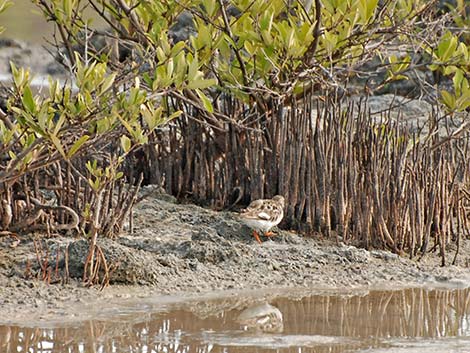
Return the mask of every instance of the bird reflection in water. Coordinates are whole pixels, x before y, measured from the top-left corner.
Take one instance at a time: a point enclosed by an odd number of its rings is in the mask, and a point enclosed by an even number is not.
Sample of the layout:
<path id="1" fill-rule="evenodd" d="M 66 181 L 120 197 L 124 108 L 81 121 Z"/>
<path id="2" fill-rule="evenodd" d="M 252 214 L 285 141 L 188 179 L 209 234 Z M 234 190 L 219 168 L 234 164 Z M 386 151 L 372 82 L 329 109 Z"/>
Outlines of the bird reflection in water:
<path id="1" fill-rule="evenodd" d="M 236 322 L 242 326 L 244 330 L 252 332 L 279 333 L 283 332 L 283 315 L 279 309 L 265 302 L 265 303 L 253 305 L 243 310 L 236 319 Z"/>

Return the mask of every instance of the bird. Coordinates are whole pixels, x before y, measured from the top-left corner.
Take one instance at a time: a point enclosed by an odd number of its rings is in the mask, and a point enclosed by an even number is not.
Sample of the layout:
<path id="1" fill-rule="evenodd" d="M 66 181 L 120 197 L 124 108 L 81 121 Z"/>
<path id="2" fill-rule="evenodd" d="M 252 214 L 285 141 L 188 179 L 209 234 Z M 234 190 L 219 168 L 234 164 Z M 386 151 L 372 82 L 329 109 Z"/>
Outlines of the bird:
<path id="1" fill-rule="evenodd" d="M 253 235 L 259 244 L 261 244 L 258 231 L 262 231 L 265 236 L 269 237 L 275 235 L 269 230 L 273 227 L 279 224 L 283 218 L 285 201 L 284 197 L 280 195 L 276 195 L 271 199 L 260 199 L 252 201 L 245 210 L 242 210 L 240 217 L 242 222 L 249 227 L 253 229 Z"/>

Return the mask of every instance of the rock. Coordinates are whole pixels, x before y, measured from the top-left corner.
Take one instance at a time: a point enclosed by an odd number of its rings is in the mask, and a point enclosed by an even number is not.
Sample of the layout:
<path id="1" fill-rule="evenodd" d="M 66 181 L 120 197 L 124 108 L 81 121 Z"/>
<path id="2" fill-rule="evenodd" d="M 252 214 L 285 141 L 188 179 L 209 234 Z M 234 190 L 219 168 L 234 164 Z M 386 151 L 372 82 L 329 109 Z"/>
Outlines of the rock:
<path id="1" fill-rule="evenodd" d="M 185 41 L 189 39 L 190 35 L 194 35 L 196 34 L 193 23 L 193 17 L 191 13 L 187 11 L 183 11 L 177 19 L 175 24 L 170 28 L 169 32 L 169 36 L 172 40 L 174 44 L 180 41 Z"/>
<path id="2" fill-rule="evenodd" d="M 160 272 L 161 265 L 143 251 L 133 250 L 123 246 L 110 239 L 101 239 L 98 243 L 107 261 L 107 266 L 111 268 L 110 277 L 110 283 L 133 284 L 155 284 Z M 69 249 L 69 273 L 72 278 L 83 278 L 83 266 L 89 253 L 89 246 L 87 240 L 79 240 L 70 244 Z"/>
<path id="3" fill-rule="evenodd" d="M 24 43 L 14 39 L 8 38 L 0 38 L 0 49 L 9 48 L 14 48 L 23 49 L 25 48 L 25 44 Z"/>
<path id="4" fill-rule="evenodd" d="M 398 255 L 387 251 L 379 250 L 372 250 L 369 254 L 376 258 L 382 259 L 388 262 L 389 261 L 395 261 L 399 260 L 399 256 Z"/>

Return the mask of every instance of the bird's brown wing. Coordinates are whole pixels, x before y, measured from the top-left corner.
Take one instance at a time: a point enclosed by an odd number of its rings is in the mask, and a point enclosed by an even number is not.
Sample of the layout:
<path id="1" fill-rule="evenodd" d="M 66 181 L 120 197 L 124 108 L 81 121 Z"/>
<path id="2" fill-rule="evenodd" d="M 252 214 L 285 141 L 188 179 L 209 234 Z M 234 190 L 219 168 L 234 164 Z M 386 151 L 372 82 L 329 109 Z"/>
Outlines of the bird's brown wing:
<path id="1" fill-rule="evenodd" d="M 282 217 L 283 210 L 279 208 L 276 202 L 269 200 L 263 200 L 255 200 L 250 203 L 246 210 L 243 211 L 244 217 L 257 219 L 269 221 L 274 221 L 280 217 Z"/>
<path id="2" fill-rule="evenodd" d="M 263 200 L 254 200 L 248 205 L 247 210 L 248 211 L 256 210 L 264 208 L 263 207 Z"/>
<path id="3" fill-rule="evenodd" d="M 265 220 L 269 220 L 270 216 L 269 212 L 267 213 L 265 208 L 264 201 L 265 200 L 258 199 L 260 200 L 256 200 L 252 201 L 246 209 L 242 211 L 243 216 L 249 218 Z"/>

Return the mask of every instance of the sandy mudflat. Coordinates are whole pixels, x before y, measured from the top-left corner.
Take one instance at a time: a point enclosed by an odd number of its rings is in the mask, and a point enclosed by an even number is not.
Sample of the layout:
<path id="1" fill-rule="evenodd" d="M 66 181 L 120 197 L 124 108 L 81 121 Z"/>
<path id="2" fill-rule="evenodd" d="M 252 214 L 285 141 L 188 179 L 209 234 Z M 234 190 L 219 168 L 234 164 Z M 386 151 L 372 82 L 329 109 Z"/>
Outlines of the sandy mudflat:
<path id="1" fill-rule="evenodd" d="M 269 292 L 261 289 L 289 287 L 299 289 L 348 290 L 362 288 L 395 288 L 420 286 L 439 287 L 464 287 L 470 285 L 469 254 L 469 241 L 463 241 L 456 266 L 441 267 L 437 253 L 429 253 L 422 260 L 405 258 L 382 250 L 369 251 L 345 244 L 333 242 L 316 236 L 305 238 L 288 231 L 278 231 L 278 235 L 259 245 L 251 235 L 250 229 L 241 224 L 234 212 L 218 212 L 187 204 L 177 204 L 168 196 L 155 194 L 146 198 L 135 207 L 134 234 L 124 234 L 115 239 L 100 239 L 100 245 L 110 264 L 116 267 L 111 276 L 111 285 L 102 291 L 98 287 L 86 288 L 81 284 L 82 268 L 88 250 L 87 241 L 72 236 L 44 238 L 41 234 L 20 235 L 21 243 L 13 248 L 14 238 L 0 237 L 0 323 L 4 323 L 85 319 L 103 312 L 108 308 L 139 299 L 170 300 L 246 290 L 255 296 L 258 289 L 264 295 Z M 57 247 L 60 249 L 55 284 L 47 284 L 37 279 L 40 269 L 33 241 L 34 236 L 42 241 L 43 253 L 49 248 L 49 266 L 56 272 Z M 69 244 L 69 263 L 70 279 L 68 284 L 63 284 L 65 265 L 63 254 L 65 244 Z M 452 262 L 455 245 L 449 245 L 448 262 Z"/>

